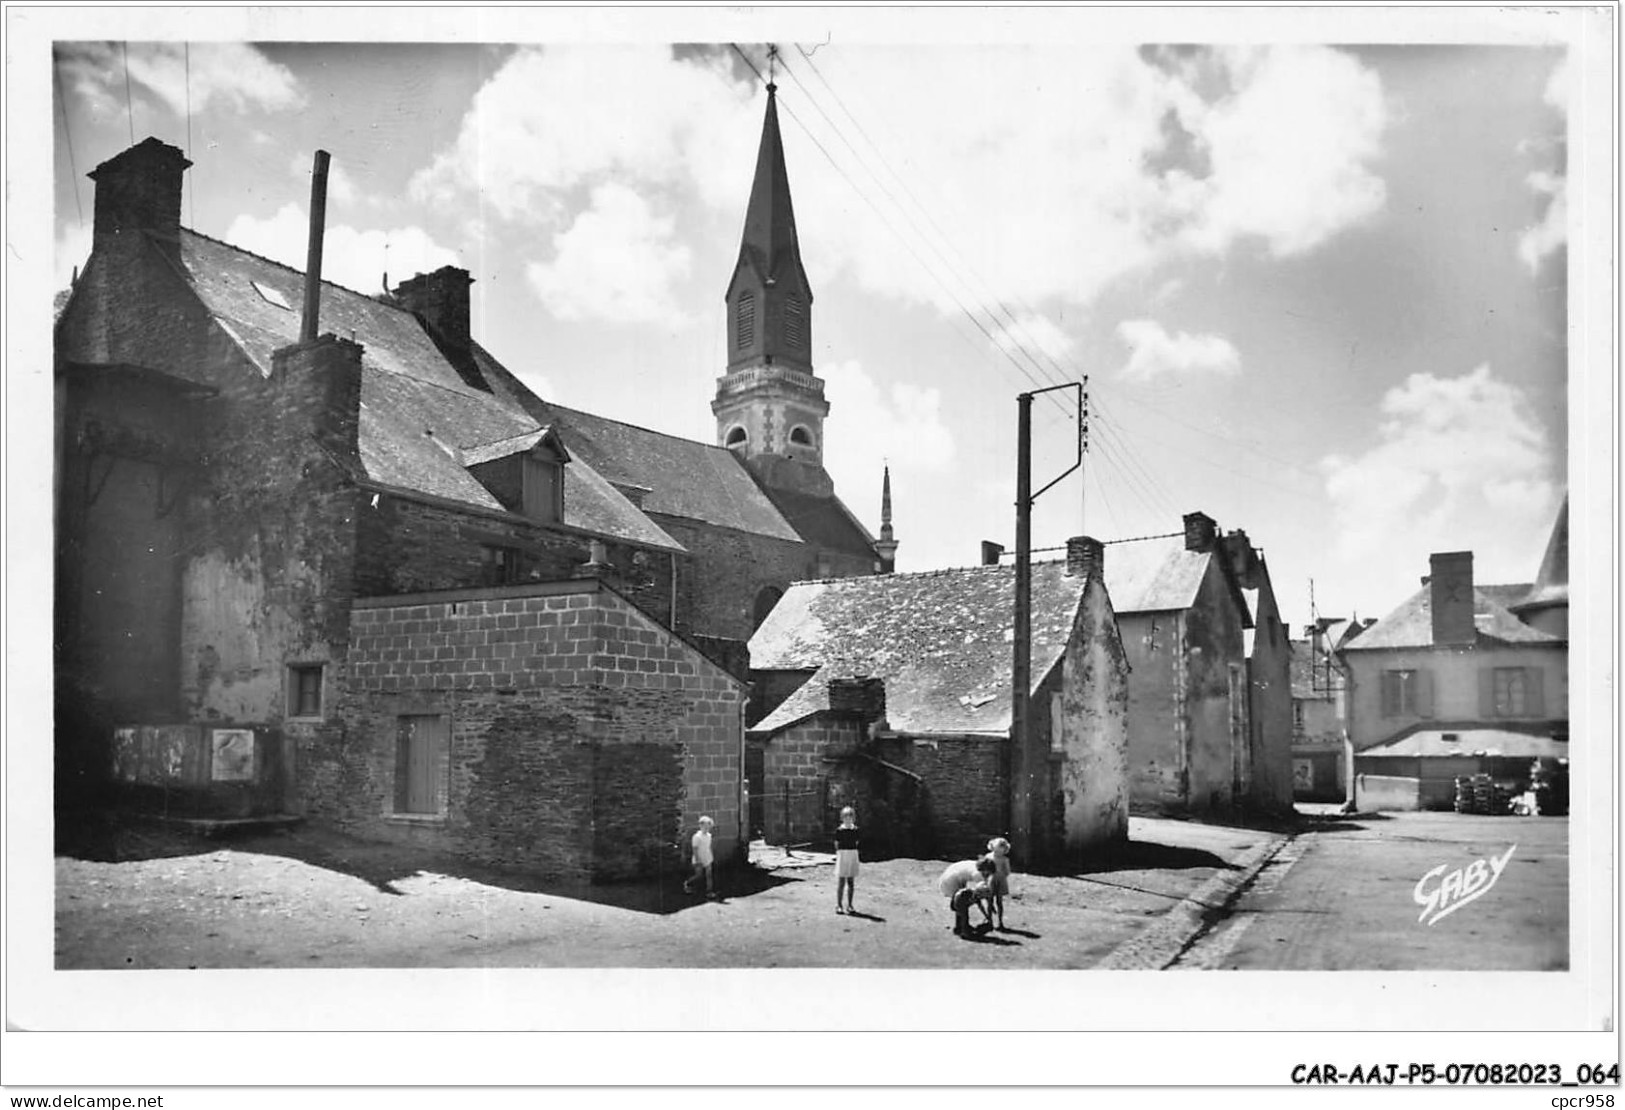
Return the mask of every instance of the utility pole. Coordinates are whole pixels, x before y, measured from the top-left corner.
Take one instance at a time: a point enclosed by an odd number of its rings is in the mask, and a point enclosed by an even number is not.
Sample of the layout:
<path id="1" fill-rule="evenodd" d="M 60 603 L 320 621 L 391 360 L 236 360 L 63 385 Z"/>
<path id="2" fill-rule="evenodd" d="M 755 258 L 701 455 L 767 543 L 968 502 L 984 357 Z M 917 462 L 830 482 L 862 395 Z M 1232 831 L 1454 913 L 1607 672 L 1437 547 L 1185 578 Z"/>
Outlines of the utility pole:
<path id="1" fill-rule="evenodd" d="M 1084 384 L 1068 383 L 1018 395 L 1016 530 L 1010 771 L 1011 783 L 1011 835 L 1013 854 L 1026 867 L 1035 859 L 1033 813 L 1034 772 L 1038 761 L 1030 750 L 1031 682 L 1031 512 L 1035 500 L 1082 465 L 1083 441 Z M 1032 401 L 1037 395 L 1063 389 L 1078 390 L 1079 414 L 1078 456 L 1074 464 L 1035 493 L 1032 489 Z"/>

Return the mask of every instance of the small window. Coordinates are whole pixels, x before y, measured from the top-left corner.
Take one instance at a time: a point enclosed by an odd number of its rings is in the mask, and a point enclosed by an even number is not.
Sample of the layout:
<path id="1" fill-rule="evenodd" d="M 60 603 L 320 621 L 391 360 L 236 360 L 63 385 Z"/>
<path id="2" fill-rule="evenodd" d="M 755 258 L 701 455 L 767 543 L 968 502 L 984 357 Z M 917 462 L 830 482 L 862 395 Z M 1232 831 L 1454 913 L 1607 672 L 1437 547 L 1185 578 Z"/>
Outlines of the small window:
<path id="1" fill-rule="evenodd" d="M 1432 694 L 1430 676 L 1424 671 L 1411 669 L 1383 671 L 1381 678 L 1381 701 L 1382 717 L 1432 716 Z"/>
<path id="2" fill-rule="evenodd" d="M 308 718 L 322 716 L 322 693 L 324 666 L 320 664 L 289 666 L 289 716 Z"/>
<path id="3" fill-rule="evenodd" d="M 1294 729 L 1296 733 L 1301 734 L 1305 731 L 1305 707 L 1304 702 L 1300 699 L 1294 699 L 1292 703 L 1292 708 Z"/>
<path id="4" fill-rule="evenodd" d="M 811 434 L 805 426 L 798 425 L 791 430 L 790 436 L 790 440 L 792 444 L 803 447 L 812 447 L 813 445 Z"/>
<path id="5" fill-rule="evenodd" d="M 280 308 L 292 312 L 292 307 L 282 293 L 274 287 L 255 281 L 249 282 L 259 295 L 266 301 Z"/>
<path id="6" fill-rule="evenodd" d="M 746 291 L 739 296 L 736 307 L 736 332 L 735 343 L 736 349 L 743 350 L 753 345 L 754 341 L 755 313 L 755 293 Z"/>
<path id="7" fill-rule="evenodd" d="M 740 426 L 734 426 L 728 430 L 725 440 L 725 446 L 731 448 L 748 444 L 748 435 L 747 430 Z"/>
<path id="8" fill-rule="evenodd" d="M 488 545 L 482 547 L 485 585 L 509 585 L 519 583 L 525 579 L 527 567 L 524 558 L 517 549 L 505 547 Z"/>

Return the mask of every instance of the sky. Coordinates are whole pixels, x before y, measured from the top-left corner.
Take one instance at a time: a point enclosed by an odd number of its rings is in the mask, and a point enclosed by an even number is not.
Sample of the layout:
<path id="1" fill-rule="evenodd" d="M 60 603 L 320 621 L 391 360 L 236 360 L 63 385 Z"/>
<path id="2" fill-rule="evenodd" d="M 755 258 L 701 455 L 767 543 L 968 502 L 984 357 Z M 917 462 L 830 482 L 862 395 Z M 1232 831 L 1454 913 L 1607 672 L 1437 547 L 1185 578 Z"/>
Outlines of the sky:
<path id="1" fill-rule="evenodd" d="M 1033 542 L 1042 549 L 1081 532 L 1111 540 L 1179 531 L 1182 513 L 1201 510 L 1263 549 L 1286 621 L 1296 628 L 1319 614 L 1381 616 L 1414 591 L 1431 551 L 1473 550 L 1479 581 L 1531 581 L 1567 485 L 1566 128 L 1572 81 L 1563 47 L 1459 45 L 1169 45 L 1102 42 L 878 45 L 781 37 L 774 69 L 803 260 L 813 287 L 814 367 L 827 384 L 826 464 L 848 506 L 877 531 L 882 466 L 892 469 L 899 571 L 974 565 L 983 538 L 1013 545 L 1017 393 L 1088 376 L 1090 445 L 1082 468 L 1037 501 Z M 88 253 L 94 166 L 150 134 L 190 152 L 183 222 L 200 232 L 302 268 L 313 151 L 331 152 L 324 276 L 365 293 L 450 262 L 472 272 L 475 338 L 547 400 L 712 443 L 717 433 L 709 405 L 724 364 L 722 300 L 735 261 L 765 104 L 765 42 L 418 44 L 73 42 L 54 49 L 56 282 L 63 288 Z M 1035 475 L 1041 485 L 1073 463 L 1076 417 L 1064 390 L 1035 404 Z"/>

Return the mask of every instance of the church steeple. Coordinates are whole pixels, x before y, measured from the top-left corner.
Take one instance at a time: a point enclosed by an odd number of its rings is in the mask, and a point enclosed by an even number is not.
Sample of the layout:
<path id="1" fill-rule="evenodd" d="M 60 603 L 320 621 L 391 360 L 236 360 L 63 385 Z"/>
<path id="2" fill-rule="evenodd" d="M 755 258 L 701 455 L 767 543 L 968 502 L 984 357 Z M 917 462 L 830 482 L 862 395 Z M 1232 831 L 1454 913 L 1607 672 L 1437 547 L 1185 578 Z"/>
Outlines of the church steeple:
<path id="1" fill-rule="evenodd" d="M 802 262 L 778 116 L 775 85 L 770 82 L 757 160 L 737 262 L 725 295 L 728 362 L 712 406 L 718 422 L 718 443 L 739 453 L 765 483 L 826 495 L 833 489 L 822 462 L 823 422 L 829 411 L 822 380 L 813 373 L 811 353 L 812 294 Z"/>
<path id="2" fill-rule="evenodd" d="M 895 554 L 899 545 L 894 536 L 892 522 L 892 499 L 888 464 L 884 467 L 881 509 L 881 520 L 880 535 L 874 546 L 881 563 L 881 573 L 886 574 L 892 573 L 895 568 Z"/>

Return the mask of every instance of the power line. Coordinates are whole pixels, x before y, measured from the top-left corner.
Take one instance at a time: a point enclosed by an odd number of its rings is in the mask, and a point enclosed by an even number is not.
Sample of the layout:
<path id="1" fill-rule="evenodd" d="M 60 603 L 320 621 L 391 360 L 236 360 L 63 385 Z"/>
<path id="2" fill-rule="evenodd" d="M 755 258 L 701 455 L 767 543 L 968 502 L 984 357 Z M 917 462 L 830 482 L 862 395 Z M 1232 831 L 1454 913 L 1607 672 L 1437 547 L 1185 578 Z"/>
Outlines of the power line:
<path id="1" fill-rule="evenodd" d="M 192 114 L 190 96 L 189 41 L 183 44 L 184 52 L 187 135 L 186 157 L 191 161 L 192 147 Z M 188 223 L 195 228 L 195 195 L 193 189 L 196 173 L 186 175 L 188 194 Z"/>
<path id="2" fill-rule="evenodd" d="M 994 348 L 998 350 L 1038 389 L 1058 383 L 1051 381 L 1041 381 L 1011 355 L 1008 349 L 1000 345 L 989 331 L 965 305 L 963 301 L 941 278 L 920 255 L 873 200 L 852 178 L 789 104 L 784 109 L 858 196 L 873 209 L 886 227 L 933 278 L 971 323 L 975 326 Z M 763 80 L 761 72 L 737 44 L 730 42 L 730 46 L 751 69 L 759 81 Z M 1068 412 L 1058 398 L 1051 398 L 1062 412 Z"/>
<path id="3" fill-rule="evenodd" d="M 133 99 L 131 93 L 128 53 L 128 42 L 122 43 L 124 73 L 126 89 L 127 114 L 129 127 L 130 145 L 135 146 L 135 131 L 133 123 Z"/>
<path id="4" fill-rule="evenodd" d="M 74 185 L 74 193 L 79 224 L 82 230 L 84 223 L 82 202 L 80 194 L 80 179 L 77 171 L 66 95 L 61 82 L 60 68 L 53 58 L 53 79 L 56 85 L 58 97 L 61 105 L 64 133 L 71 174 Z"/>

